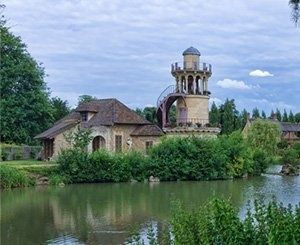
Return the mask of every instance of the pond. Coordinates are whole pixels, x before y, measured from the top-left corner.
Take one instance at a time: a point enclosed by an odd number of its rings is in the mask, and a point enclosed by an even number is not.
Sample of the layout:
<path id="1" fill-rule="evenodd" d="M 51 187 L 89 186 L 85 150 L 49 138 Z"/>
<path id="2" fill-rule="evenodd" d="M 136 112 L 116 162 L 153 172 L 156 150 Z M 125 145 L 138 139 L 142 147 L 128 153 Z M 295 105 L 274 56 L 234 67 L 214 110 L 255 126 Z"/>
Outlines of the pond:
<path id="1" fill-rule="evenodd" d="M 277 200 L 286 204 L 297 204 L 300 200 L 300 177 L 284 177 L 276 175 L 264 175 L 264 176 L 245 179 L 218 181 L 188 182 L 135 183 L 105 184 L 84 184 L 70 185 L 63 187 L 41 187 L 6 190 L 1 192 L 1 244 L 25 245 L 30 244 L 123 244 L 130 235 L 130 232 L 136 228 L 143 230 L 149 222 L 155 223 L 158 228 L 169 218 L 172 200 L 179 199 L 189 208 L 195 207 L 211 197 L 216 196 L 230 199 L 243 218 L 247 205 L 247 201 L 256 198 L 262 198 L 269 201 L 273 195 Z"/>

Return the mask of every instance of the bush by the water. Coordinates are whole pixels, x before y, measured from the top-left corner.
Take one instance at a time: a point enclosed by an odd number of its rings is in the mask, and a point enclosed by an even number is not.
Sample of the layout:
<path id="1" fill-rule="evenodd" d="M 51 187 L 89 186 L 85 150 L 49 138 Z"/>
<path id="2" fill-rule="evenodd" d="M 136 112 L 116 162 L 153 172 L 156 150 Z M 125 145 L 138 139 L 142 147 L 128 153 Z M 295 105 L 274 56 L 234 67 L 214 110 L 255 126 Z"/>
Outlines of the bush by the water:
<path id="1" fill-rule="evenodd" d="M 0 164 L 0 184 L 1 188 L 5 188 L 24 187 L 34 185 L 34 183 L 26 174 L 26 173 L 21 170 L 19 170 L 15 168 L 7 166 L 1 166 Z"/>
<path id="2" fill-rule="evenodd" d="M 64 174 L 72 183 L 93 182 L 122 182 L 129 181 L 134 178 L 141 181 L 146 178 L 146 171 L 145 173 L 147 157 L 141 153 L 132 151 L 124 154 L 113 154 L 103 150 L 96 151 L 90 154 L 86 152 L 72 149 L 62 152 L 58 158 L 59 172 Z"/>
<path id="3" fill-rule="evenodd" d="M 300 244 L 300 208 L 299 204 L 293 208 L 292 206 L 286 207 L 274 200 L 267 204 L 257 200 L 254 201 L 252 210 L 249 206 L 246 216 L 241 220 L 237 211 L 230 202 L 215 198 L 204 204 L 195 210 L 189 211 L 183 207 L 181 203 L 177 202 L 173 204 L 172 216 L 169 228 L 163 231 L 163 235 L 151 231 L 153 227 L 148 228 L 147 239 L 152 244 L 183 244 L 195 245 L 202 244 L 224 244 L 228 245 L 263 244 L 277 245 L 286 244 Z M 127 244 L 144 244 L 146 241 L 140 235 L 136 235 L 129 240 Z M 169 236 L 169 240 L 164 238 Z"/>
<path id="4" fill-rule="evenodd" d="M 155 146 L 145 155 L 140 152 L 131 151 L 127 153 L 117 154 L 101 150 L 90 153 L 75 148 L 63 151 L 58 157 L 59 172 L 66 176 L 72 183 L 83 182 L 123 182 L 133 180 L 142 181 L 152 176 L 158 177 L 161 181 L 187 180 L 200 180 L 221 179 L 241 177 L 247 174 L 255 175 L 264 172 L 267 166 L 268 159 L 265 152 L 257 149 L 252 150 L 239 132 L 235 132 L 230 135 L 224 135 L 216 139 L 203 139 L 195 137 L 190 137 L 182 138 L 176 137 L 163 139 L 161 143 Z"/>

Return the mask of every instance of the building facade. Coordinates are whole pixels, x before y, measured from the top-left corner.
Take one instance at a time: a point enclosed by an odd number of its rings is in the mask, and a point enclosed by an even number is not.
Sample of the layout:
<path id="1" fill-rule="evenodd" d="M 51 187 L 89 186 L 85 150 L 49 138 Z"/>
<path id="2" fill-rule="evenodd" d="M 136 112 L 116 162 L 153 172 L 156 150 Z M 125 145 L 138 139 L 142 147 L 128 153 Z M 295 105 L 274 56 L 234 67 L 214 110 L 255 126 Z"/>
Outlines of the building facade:
<path id="1" fill-rule="evenodd" d="M 52 127 L 34 138 L 43 140 L 43 159 L 56 158 L 61 150 L 71 147 L 70 143 L 65 136 L 75 132 L 80 128 L 89 128 L 93 139 L 86 149 L 90 152 L 95 151 L 101 148 L 116 152 L 122 152 L 132 149 L 145 151 L 153 145 L 159 142 L 159 138 L 164 135 L 171 136 L 189 136 L 193 135 L 199 137 L 215 137 L 220 132 L 220 128 L 211 127 L 209 123 L 209 104 L 210 92 L 208 89 L 208 81 L 212 74 L 212 65 L 200 62 L 200 53 L 196 48 L 190 47 L 183 52 L 183 62 L 180 66 L 178 62 L 171 65 L 171 73 L 175 80 L 175 84 L 171 85 L 165 89 L 158 99 L 157 104 L 157 119 L 159 126 L 152 124 L 140 116 L 116 99 L 107 99 L 95 100 L 81 104 L 71 114 L 55 123 Z M 171 107 L 176 101 L 176 121 L 175 125 L 171 125 L 169 118 L 169 111 Z"/>
<path id="2" fill-rule="evenodd" d="M 45 159 L 56 158 L 61 150 L 72 147 L 68 139 L 68 135 L 72 134 L 80 128 L 87 128 L 91 130 L 92 141 L 90 143 L 87 148 L 90 153 L 99 149 L 106 149 L 113 152 L 125 152 L 131 149 L 145 151 L 153 145 L 159 142 L 159 138 L 165 133 L 157 126 L 151 123 L 140 116 L 116 99 L 102 99 L 100 100 L 95 100 L 81 104 L 69 115 L 55 123 L 53 127 L 52 127 L 34 138 L 43 140 L 43 158 Z"/>

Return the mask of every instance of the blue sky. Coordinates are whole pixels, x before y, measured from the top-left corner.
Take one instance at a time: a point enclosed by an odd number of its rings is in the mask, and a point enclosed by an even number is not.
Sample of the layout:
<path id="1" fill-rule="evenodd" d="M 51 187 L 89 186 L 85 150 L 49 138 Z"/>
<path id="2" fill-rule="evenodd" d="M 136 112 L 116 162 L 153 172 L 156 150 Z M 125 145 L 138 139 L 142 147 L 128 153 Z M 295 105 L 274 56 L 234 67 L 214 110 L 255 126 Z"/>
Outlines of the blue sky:
<path id="1" fill-rule="evenodd" d="M 170 72 L 170 64 L 182 60 L 182 51 L 190 46 L 198 48 L 202 55 L 200 60 L 213 64 L 213 75 L 209 81 L 209 89 L 212 93 L 211 101 L 222 102 L 227 98 L 235 99 L 238 109 L 259 107 L 269 113 L 272 107 L 300 112 L 300 28 L 296 28 L 290 20 L 290 10 L 287 0 L 253 0 L 249 1 L 239 0 L 187 0 L 183 1 L 165 0 L 100 0 L 96 1 L 70 0 L 5 0 L 6 9 L 4 13 L 8 19 L 13 33 L 21 36 L 33 57 L 44 65 L 47 74 L 46 81 L 53 95 L 69 101 L 70 106 L 75 106 L 79 95 L 88 94 L 101 98 L 117 98 L 132 108 L 154 105 L 162 90 L 174 82 Z"/>

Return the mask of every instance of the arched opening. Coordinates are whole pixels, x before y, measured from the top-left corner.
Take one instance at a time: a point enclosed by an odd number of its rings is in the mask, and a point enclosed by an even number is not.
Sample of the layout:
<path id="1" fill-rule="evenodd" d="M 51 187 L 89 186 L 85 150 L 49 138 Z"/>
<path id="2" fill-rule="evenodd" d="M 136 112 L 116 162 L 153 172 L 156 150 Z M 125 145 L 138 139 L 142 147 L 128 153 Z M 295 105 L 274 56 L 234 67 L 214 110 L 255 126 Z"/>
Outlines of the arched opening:
<path id="1" fill-rule="evenodd" d="M 196 94 L 201 94 L 201 89 L 200 84 L 201 86 L 200 82 L 201 80 L 200 76 L 197 76 L 196 79 Z"/>
<path id="2" fill-rule="evenodd" d="M 95 136 L 92 142 L 93 152 L 98 150 L 99 149 L 105 149 L 106 146 L 104 137 L 100 136 L 96 136 L 96 138 Z"/>
<path id="3" fill-rule="evenodd" d="M 192 76 L 188 76 L 188 92 L 189 94 L 193 94 L 194 92 L 193 93 L 194 87 L 194 83 L 193 85 L 194 80 Z"/>

